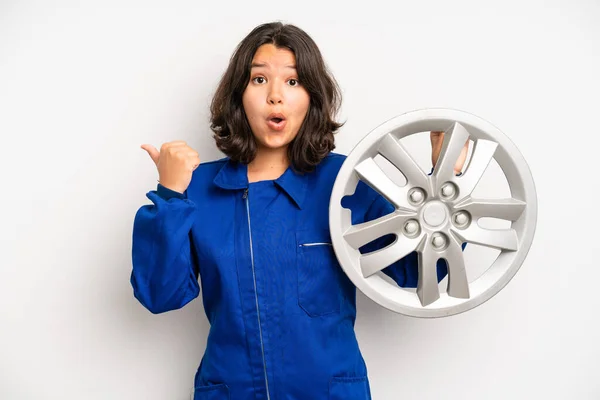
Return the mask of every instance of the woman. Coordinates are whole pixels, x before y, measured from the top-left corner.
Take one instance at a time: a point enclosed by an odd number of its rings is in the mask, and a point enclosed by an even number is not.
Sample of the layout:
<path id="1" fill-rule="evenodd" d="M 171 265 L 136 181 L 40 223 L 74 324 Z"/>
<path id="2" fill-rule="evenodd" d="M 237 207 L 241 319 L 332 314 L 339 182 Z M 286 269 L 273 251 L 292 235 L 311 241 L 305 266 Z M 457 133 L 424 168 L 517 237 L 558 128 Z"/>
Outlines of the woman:
<path id="1" fill-rule="evenodd" d="M 345 399 L 370 399 L 367 369 L 355 337 L 355 289 L 338 264 L 331 245 L 328 216 L 329 200 L 333 184 L 345 157 L 334 153 L 334 133 L 343 125 L 335 120 L 340 101 L 339 88 L 327 69 L 316 44 L 304 31 L 292 25 L 273 23 L 258 26 L 239 44 L 219 85 L 211 107 L 211 126 L 217 146 L 227 157 L 201 164 L 197 153 L 181 140 L 163 144 L 160 151 L 149 145 L 143 145 L 159 169 L 159 185 L 147 194 L 153 204 L 140 207 L 134 221 L 131 283 L 136 298 L 154 314 L 182 307 L 202 293 L 205 310 L 211 326 L 206 349 L 196 375 L 194 399 Z M 362 182 L 344 206 L 351 209 L 354 223 L 375 219 L 394 210 L 392 205 Z M 402 287 L 416 287 L 418 275 L 416 257 L 414 253 L 383 270 Z M 432 159 L 436 161 L 442 142 L 441 133 L 432 133 Z M 382 239 L 360 250 L 370 251 L 388 244 Z M 446 275 L 445 263 L 438 265 L 439 280 Z M 460 170 L 466 156 L 466 149 L 454 169 Z"/>

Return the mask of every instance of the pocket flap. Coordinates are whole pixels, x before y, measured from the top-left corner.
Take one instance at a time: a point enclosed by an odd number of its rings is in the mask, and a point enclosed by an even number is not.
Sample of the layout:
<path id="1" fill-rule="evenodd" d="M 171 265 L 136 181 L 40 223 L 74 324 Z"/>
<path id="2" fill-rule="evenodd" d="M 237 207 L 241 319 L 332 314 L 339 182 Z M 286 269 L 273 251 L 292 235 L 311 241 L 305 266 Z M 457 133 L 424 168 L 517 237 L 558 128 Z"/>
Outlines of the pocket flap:
<path id="1" fill-rule="evenodd" d="M 297 242 L 300 247 L 304 246 L 317 245 L 331 245 L 332 242 L 329 230 L 325 229 L 314 229 L 310 230 L 299 230 L 297 233 Z"/>
<path id="2" fill-rule="evenodd" d="M 230 400 L 230 395 L 228 386 L 224 384 L 218 384 L 216 385 L 202 386 L 194 388 L 194 395 L 193 400 Z"/>

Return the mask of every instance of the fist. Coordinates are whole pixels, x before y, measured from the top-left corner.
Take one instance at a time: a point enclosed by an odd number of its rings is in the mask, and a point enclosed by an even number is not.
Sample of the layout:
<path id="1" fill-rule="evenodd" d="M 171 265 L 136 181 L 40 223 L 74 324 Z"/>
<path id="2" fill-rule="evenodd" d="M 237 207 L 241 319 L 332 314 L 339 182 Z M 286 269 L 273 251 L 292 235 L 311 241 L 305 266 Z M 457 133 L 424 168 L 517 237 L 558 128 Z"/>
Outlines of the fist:
<path id="1" fill-rule="evenodd" d="M 161 147 L 159 152 L 154 146 L 147 144 L 142 145 L 141 148 L 147 151 L 157 168 L 159 175 L 159 183 L 167 188 L 177 192 L 182 193 L 187 189 L 191 181 L 193 171 L 197 168 L 200 163 L 200 159 L 198 153 L 187 145 L 183 140 L 164 143 Z"/>

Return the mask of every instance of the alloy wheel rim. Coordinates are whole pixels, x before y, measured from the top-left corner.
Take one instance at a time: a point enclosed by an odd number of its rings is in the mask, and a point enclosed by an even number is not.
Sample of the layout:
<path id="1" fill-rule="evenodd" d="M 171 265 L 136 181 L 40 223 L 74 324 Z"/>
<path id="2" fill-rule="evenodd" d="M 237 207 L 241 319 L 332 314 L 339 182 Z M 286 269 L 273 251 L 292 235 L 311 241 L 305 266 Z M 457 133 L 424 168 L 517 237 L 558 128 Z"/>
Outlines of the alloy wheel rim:
<path id="1" fill-rule="evenodd" d="M 424 109 L 402 114 L 379 125 L 360 141 L 347 156 L 338 174 L 332 190 L 329 212 L 331 238 L 334 250 L 342 269 L 359 290 L 377 303 L 395 312 L 414 317 L 441 317 L 457 314 L 479 306 L 499 292 L 516 274 L 526 257 L 533 241 L 537 219 L 537 197 L 534 182 L 527 163 L 513 142 L 495 126 L 473 114 L 451 109 Z M 395 205 L 395 212 L 372 221 L 352 226 L 350 210 L 341 206 L 342 199 L 353 194 L 360 179 Z M 429 175 L 422 170 L 399 140 L 409 135 L 427 131 L 445 131 L 441 153 L 433 173 Z M 408 291 L 384 279 L 382 269 L 414 251 L 418 252 L 419 268 L 419 281 L 416 293 Z M 492 199 L 472 198 L 472 193 L 492 159 L 496 160 L 506 177 L 512 197 Z M 462 243 L 472 243 L 500 250 L 498 257 L 484 273 L 472 282 L 467 282 Z M 381 155 L 399 169 L 408 180 L 405 186 L 397 186 L 373 160 L 377 155 Z M 456 177 L 453 167 L 467 139 L 474 139 L 473 153 L 463 174 Z M 396 241 L 385 248 L 368 254 L 360 254 L 359 247 L 387 234 L 396 234 Z M 447 261 L 449 280 L 447 293 L 440 293 L 435 264 L 441 257 Z M 476 223 L 485 216 L 511 221 L 511 228 L 500 230 L 484 229 Z"/>

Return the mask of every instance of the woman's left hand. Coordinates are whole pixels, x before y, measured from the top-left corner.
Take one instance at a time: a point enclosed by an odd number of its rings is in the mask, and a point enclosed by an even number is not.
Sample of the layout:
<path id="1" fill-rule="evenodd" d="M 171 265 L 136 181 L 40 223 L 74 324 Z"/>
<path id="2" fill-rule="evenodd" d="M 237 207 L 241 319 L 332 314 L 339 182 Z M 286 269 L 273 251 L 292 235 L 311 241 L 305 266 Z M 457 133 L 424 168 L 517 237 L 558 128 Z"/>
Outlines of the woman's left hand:
<path id="1" fill-rule="evenodd" d="M 430 135 L 432 150 L 432 164 L 434 168 L 440 155 L 444 137 L 444 132 L 440 131 L 431 131 Z M 467 140 L 458 158 L 454 167 L 455 174 L 459 174 L 462 170 L 468 153 L 469 141 Z"/>

